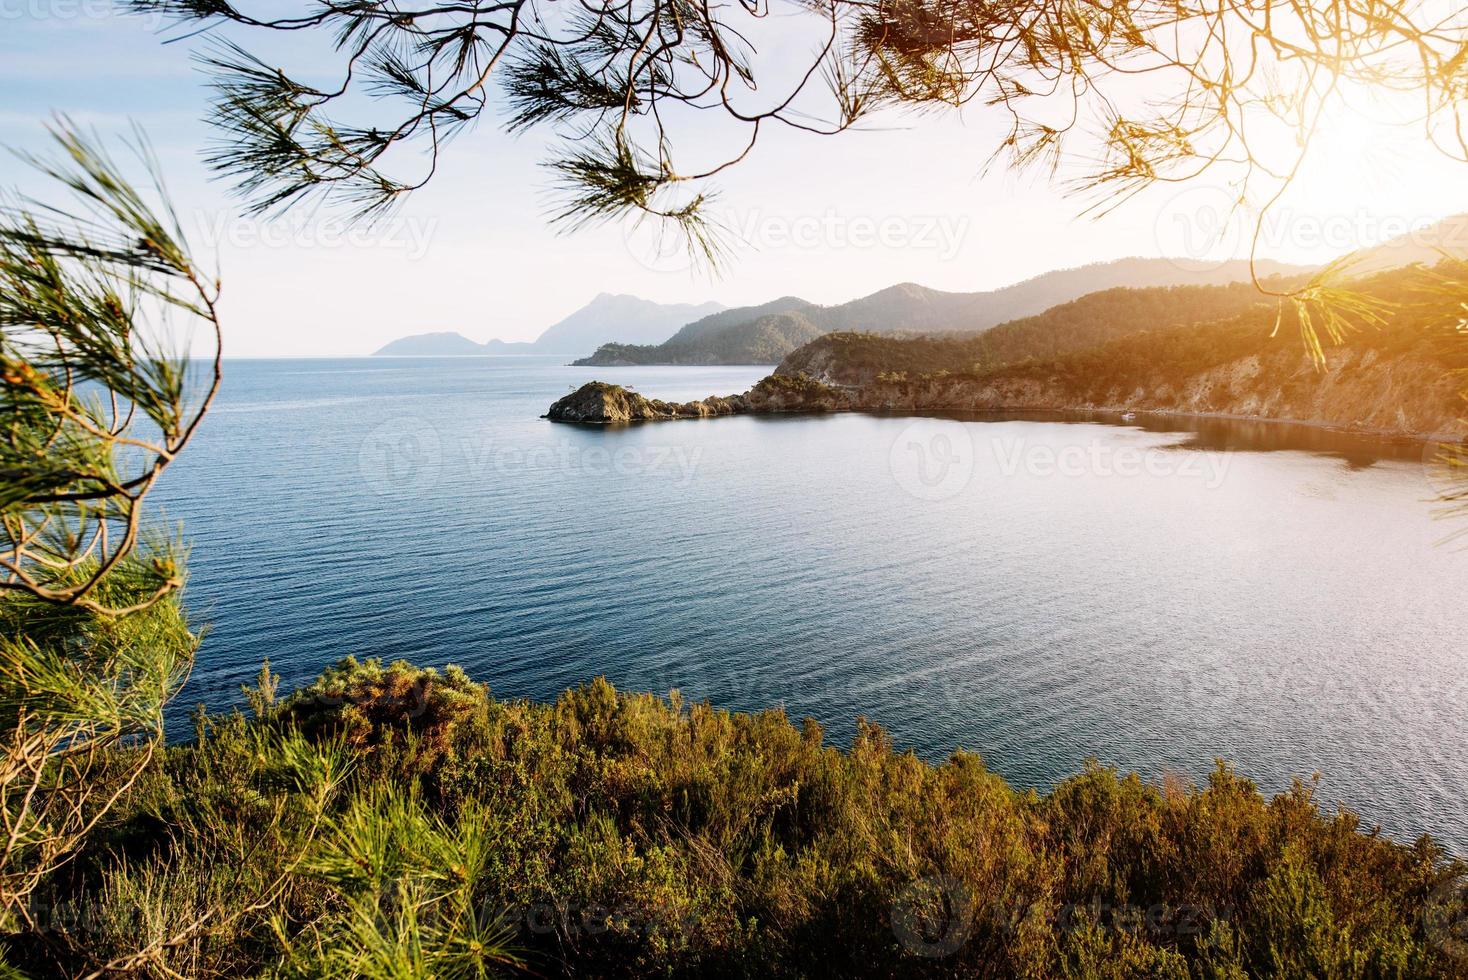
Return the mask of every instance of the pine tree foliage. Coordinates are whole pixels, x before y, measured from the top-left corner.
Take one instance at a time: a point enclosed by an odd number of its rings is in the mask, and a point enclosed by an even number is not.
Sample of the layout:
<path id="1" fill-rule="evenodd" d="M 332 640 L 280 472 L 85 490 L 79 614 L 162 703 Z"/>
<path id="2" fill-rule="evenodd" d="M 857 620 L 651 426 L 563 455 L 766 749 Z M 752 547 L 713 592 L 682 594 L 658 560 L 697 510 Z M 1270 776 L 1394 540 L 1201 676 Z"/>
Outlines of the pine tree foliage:
<path id="1" fill-rule="evenodd" d="M 780 126 L 829 135 L 856 126 L 891 107 L 923 109 L 978 104 L 1001 108 L 1010 124 L 991 151 L 1011 165 L 1061 169 L 1108 208 L 1152 184 L 1180 182 L 1223 167 L 1240 204 L 1268 208 L 1292 180 L 1323 121 L 1363 93 L 1408 95 L 1421 114 L 1414 122 L 1444 153 L 1468 161 L 1461 115 L 1468 82 L 1468 13 L 1440 0 L 1316 2 L 1233 0 L 1208 5 L 1187 0 L 740 0 L 593 0 L 568 6 L 540 0 L 479 0 L 450 6 L 369 0 L 315 0 L 291 14 L 253 0 L 132 0 L 136 9 L 176 19 L 186 36 L 209 35 L 204 61 L 218 92 L 213 116 L 222 134 L 211 160 L 264 212 L 322 193 L 366 215 L 378 214 L 433 177 L 443 146 L 486 114 L 512 132 L 547 124 L 566 138 L 551 165 L 567 192 L 554 216 L 570 224 L 638 216 L 671 224 L 703 255 L 717 257 L 721 230 L 707 217 L 708 179 L 745 158 L 763 131 Z M 274 31 L 320 39 L 308 71 L 331 81 L 308 83 L 251 52 L 251 41 Z M 714 113 L 732 143 L 712 159 L 675 163 L 674 149 L 696 128 L 700 144 L 712 143 L 702 113 Z"/>
<path id="2" fill-rule="evenodd" d="M 39 201 L 17 200 L 0 212 L 0 411 L 6 419 L 0 446 L 0 518 L 5 539 L 0 558 L 0 593 L 20 592 L 108 617 L 137 611 L 176 591 L 184 583 L 180 556 L 172 543 L 143 536 L 144 501 L 161 474 L 184 449 L 216 394 L 220 379 L 218 285 L 204 276 L 186 250 L 177 217 L 133 187 L 113 159 L 95 143 L 64 127 L 53 131 L 61 158 L 30 161 L 71 195 L 71 209 Z M 202 324 L 213 346 L 206 378 L 197 377 L 184 350 L 171 349 L 173 331 L 191 331 Z M 161 195 L 161 175 L 141 140 L 132 145 Z M 100 585 L 114 573 L 129 586 L 100 597 Z"/>
<path id="3" fill-rule="evenodd" d="M 162 710 L 186 677 L 198 639 L 177 599 L 185 578 L 181 542 L 146 521 L 145 501 L 160 476 L 186 446 L 219 386 L 217 286 L 200 273 L 163 198 L 157 167 L 140 137 L 130 147 L 149 176 L 148 192 L 138 190 L 100 145 L 63 124 L 53 131 L 58 155 L 29 161 L 69 196 L 67 205 L 14 198 L 0 212 L 0 642 L 0 907 L 24 917 L 23 899 L 43 876 L 70 859 L 73 846 L 144 772 L 162 739 Z M 201 326 L 213 342 L 214 358 L 199 378 L 184 354 L 167 346 L 166 329 Z"/>

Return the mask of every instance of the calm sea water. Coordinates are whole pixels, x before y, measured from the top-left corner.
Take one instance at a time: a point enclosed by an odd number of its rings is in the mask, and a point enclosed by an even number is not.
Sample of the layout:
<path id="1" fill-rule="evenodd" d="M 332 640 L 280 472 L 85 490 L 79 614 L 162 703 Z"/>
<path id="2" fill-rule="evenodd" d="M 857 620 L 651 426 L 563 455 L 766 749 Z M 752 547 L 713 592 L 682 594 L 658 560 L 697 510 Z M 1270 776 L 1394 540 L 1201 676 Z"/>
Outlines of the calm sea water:
<path id="1" fill-rule="evenodd" d="M 936 761 L 959 746 L 977 751 L 1015 785 L 1045 787 L 1082 767 L 1088 755 L 1154 779 L 1170 771 L 1200 778 L 1223 756 L 1270 791 L 1321 772 L 1320 791 L 1404 838 L 1426 830 L 1468 852 L 1468 704 L 1463 647 L 1468 611 L 1461 599 L 1468 553 L 1438 544 L 1448 527 L 1431 519 L 1431 484 L 1418 448 L 1381 452 L 1316 433 L 1211 421 L 1190 431 L 1052 420 L 964 420 L 857 416 L 689 421 L 604 430 L 552 424 L 538 418 L 552 400 L 595 373 L 539 360 L 478 358 L 232 361 L 220 405 L 159 493 L 194 543 L 189 602 L 211 627 L 182 705 L 231 706 L 267 656 L 288 685 L 305 681 L 343 654 L 462 665 L 500 695 L 544 699 L 600 673 L 626 689 L 679 690 L 736 710 L 782 705 L 795 717 L 814 716 L 843 744 L 860 714 L 886 725 L 898 743 Z M 743 390 L 765 372 L 754 368 L 598 369 L 650 396 L 682 399 Z"/>

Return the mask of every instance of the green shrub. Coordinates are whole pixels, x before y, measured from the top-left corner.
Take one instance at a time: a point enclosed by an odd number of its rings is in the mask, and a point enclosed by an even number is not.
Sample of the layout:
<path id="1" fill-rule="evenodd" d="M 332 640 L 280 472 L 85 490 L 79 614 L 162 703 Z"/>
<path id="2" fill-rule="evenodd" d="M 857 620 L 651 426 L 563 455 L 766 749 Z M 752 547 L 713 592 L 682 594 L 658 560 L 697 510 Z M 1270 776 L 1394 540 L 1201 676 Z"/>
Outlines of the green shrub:
<path id="1" fill-rule="evenodd" d="M 206 912 L 215 924 L 138 962 L 137 975 L 437 977 L 516 973 L 576 976 L 1454 977 L 1467 975 L 1463 867 L 1425 838 L 1408 847 L 1362 831 L 1351 814 L 1322 814 L 1306 784 L 1270 799 L 1221 763 L 1200 788 L 1172 778 L 1160 786 L 1092 764 L 1047 794 L 1017 792 L 967 752 L 934 766 L 896 748 L 881 727 L 858 719 L 849 750 L 832 746 L 816 723 L 792 724 L 779 710 L 740 715 L 670 697 L 622 693 L 600 678 L 547 704 L 496 700 L 458 672 L 344 661 L 280 703 L 258 693 L 259 717 L 202 717 L 197 741 L 173 748 L 131 801 L 95 832 L 73 872 L 49 887 L 97 910 L 88 929 L 18 924 L 6 948 L 11 961 L 44 974 L 73 975 L 177 934 Z"/>
<path id="2" fill-rule="evenodd" d="M 465 731 L 483 725 L 488 702 L 488 690 L 470 680 L 460 668 L 450 665 L 441 673 L 433 668 L 418 668 L 400 659 L 385 667 L 376 658 L 360 662 L 348 656 L 328 669 L 318 679 L 290 695 L 278 708 L 278 721 L 298 728 L 311 738 L 335 737 L 367 757 L 391 756 L 400 765 L 419 772 L 428 772 L 443 763 L 463 740 Z"/>

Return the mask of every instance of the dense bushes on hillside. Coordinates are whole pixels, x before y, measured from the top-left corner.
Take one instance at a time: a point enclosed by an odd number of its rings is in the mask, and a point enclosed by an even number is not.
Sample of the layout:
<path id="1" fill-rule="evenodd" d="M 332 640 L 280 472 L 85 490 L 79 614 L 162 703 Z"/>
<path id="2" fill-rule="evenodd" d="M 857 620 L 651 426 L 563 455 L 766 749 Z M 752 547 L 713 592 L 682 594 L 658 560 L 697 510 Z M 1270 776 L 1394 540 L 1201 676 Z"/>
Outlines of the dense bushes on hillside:
<path id="1" fill-rule="evenodd" d="M 1167 365 L 1179 380 L 1201 365 L 1267 352 L 1272 335 L 1294 343 L 1299 323 L 1292 306 L 1287 305 L 1281 322 L 1277 302 L 1248 283 L 1230 285 L 1116 289 L 1091 294 L 1034 316 L 1002 324 L 982 334 L 958 337 L 902 337 L 845 333 L 827 334 L 791 355 L 779 370 L 785 374 L 807 373 L 841 385 L 869 384 L 881 374 L 917 377 L 938 372 L 980 376 L 1018 364 L 1073 366 L 1088 370 L 1104 364 L 1106 375 L 1122 375 L 1151 360 L 1162 345 L 1191 351 L 1186 358 Z M 1435 336 L 1452 338 L 1456 322 L 1444 318 L 1443 312 L 1461 314 L 1457 296 L 1444 302 L 1427 292 L 1443 275 L 1416 266 L 1380 274 L 1352 287 L 1381 305 L 1382 321 L 1372 324 L 1358 317 L 1350 345 L 1396 354 Z M 1434 344 L 1432 353 L 1448 362 L 1459 356 L 1462 344 Z M 1300 285 L 1298 279 L 1269 282 L 1271 288 Z"/>
<path id="2" fill-rule="evenodd" d="M 1468 347 L 1463 346 L 1463 305 L 1468 267 L 1450 260 L 1435 267 L 1399 269 L 1347 284 L 1314 286 L 1298 301 L 1275 302 L 1247 287 L 1194 287 L 1154 290 L 1112 290 L 970 338 L 897 338 L 860 334 L 830 334 L 792 354 L 778 369 L 781 376 L 814 378 L 844 387 L 850 408 L 885 411 L 974 411 L 1095 409 L 1227 414 L 1414 433 L 1451 432 L 1462 415 L 1462 372 L 1468 369 Z M 1192 319 L 1206 313 L 1232 309 L 1231 315 Z"/>
<path id="3" fill-rule="evenodd" d="M 1251 283 L 1220 285 L 1108 289 L 1052 308 L 1040 314 L 1004 323 L 978 334 L 905 338 L 870 334 L 837 333 L 822 337 L 793 354 L 781 368 L 783 373 L 816 373 L 836 383 L 852 385 L 870 383 L 878 373 L 901 373 L 913 376 L 944 370 L 951 372 L 982 372 L 998 366 L 1033 359 L 1047 359 L 1071 351 L 1089 348 L 1138 331 L 1213 321 L 1253 309 L 1273 313 L 1273 304 Z"/>
<path id="4" fill-rule="evenodd" d="M 136 976 L 471 976 L 524 970 L 530 975 L 1315 977 L 1468 976 L 1464 870 L 1427 839 L 1406 846 L 1363 831 L 1352 815 L 1322 813 L 1306 784 L 1271 800 L 1221 764 L 1200 788 L 1172 779 L 1158 786 L 1093 765 L 1045 795 L 1017 792 L 967 752 L 934 767 L 896 750 L 881 728 L 858 719 L 850 750 L 835 749 L 815 722 L 792 725 L 780 711 L 735 715 L 680 699 L 619 693 L 599 679 L 547 705 L 496 700 L 460 673 L 345 661 L 303 690 L 278 701 L 269 675 L 250 697 L 257 716 L 199 717 L 197 741 L 176 747 L 34 900 L 30 920 L 12 919 L 5 957 L 35 975 L 82 974 L 110 959 Z"/>
<path id="5" fill-rule="evenodd" d="M 1299 369 L 1306 353 L 1299 340 L 1300 316 L 1290 305 L 1281 312 L 1269 304 L 1223 319 L 1181 327 L 1148 327 L 1095 346 L 1046 359 L 1032 359 L 989 368 L 977 363 L 970 372 L 988 378 L 1045 378 L 1061 381 L 1083 401 L 1112 390 L 1171 382 L 1176 385 L 1217 366 L 1270 355 L 1284 348 L 1293 356 L 1276 364 L 1278 376 L 1258 383 L 1312 385 L 1321 379 Z M 1448 373 L 1468 366 L 1468 353 L 1458 332 L 1459 297 L 1436 297 L 1424 302 L 1422 290 L 1432 280 L 1424 270 L 1408 269 L 1381 275 L 1364 284 L 1361 292 L 1378 306 L 1380 320 L 1362 317 L 1351 319 L 1347 350 L 1359 359 L 1370 352 L 1382 360 L 1410 354 L 1426 367 L 1419 386 L 1453 388 Z"/>

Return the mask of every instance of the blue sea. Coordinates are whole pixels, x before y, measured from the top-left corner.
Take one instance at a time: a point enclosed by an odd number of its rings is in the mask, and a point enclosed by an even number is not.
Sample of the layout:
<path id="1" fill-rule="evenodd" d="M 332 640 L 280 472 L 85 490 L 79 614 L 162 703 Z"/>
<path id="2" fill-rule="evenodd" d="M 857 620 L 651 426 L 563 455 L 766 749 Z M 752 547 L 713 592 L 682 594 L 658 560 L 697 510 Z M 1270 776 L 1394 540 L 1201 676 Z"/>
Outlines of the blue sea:
<path id="1" fill-rule="evenodd" d="M 1432 516 L 1433 474 L 1418 446 L 1385 446 L 1310 430 L 1226 422 L 836 416 L 679 421 L 606 429 L 555 424 L 539 418 L 554 399 L 596 375 L 675 400 L 745 391 L 764 368 L 573 368 L 531 358 L 232 360 L 218 406 L 157 493 L 193 544 L 188 603 L 209 631 L 178 709 L 233 706 L 266 658 L 290 687 L 346 655 L 461 665 L 500 696 L 546 699 L 601 674 L 625 689 L 670 691 L 740 711 L 781 705 L 793 718 L 816 717 L 836 744 L 848 743 L 857 715 L 884 724 L 898 744 L 936 761 L 962 746 L 1019 787 L 1048 787 L 1094 758 L 1157 781 L 1169 773 L 1201 780 L 1221 757 L 1273 792 L 1318 773 L 1321 801 L 1346 805 L 1403 839 L 1426 831 L 1468 854 L 1468 604 L 1461 602 L 1468 552 L 1442 540 L 1453 528 Z"/>

